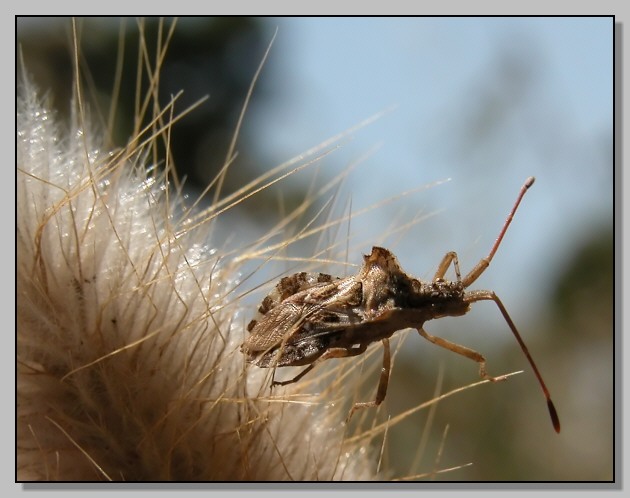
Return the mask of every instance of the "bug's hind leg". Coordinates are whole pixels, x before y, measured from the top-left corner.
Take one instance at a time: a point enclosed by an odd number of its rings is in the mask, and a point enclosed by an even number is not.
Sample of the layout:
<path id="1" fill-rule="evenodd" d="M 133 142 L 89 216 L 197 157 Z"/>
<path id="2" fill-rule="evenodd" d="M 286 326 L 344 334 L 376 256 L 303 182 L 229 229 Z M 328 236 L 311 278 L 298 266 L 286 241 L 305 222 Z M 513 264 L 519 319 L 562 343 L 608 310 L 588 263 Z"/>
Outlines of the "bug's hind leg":
<path id="1" fill-rule="evenodd" d="M 294 383 L 298 381 L 314 368 L 315 364 L 315 362 L 307 367 L 301 372 L 293 378 L 289 380 L 285 381 L 278 381 L 272 380 L 272 387 L 277 386 L 282 386 Z"/>
<path id="2" fill-rule="evenodd" d="M 300 380 L 318 364 L 326 359 L 347 357 L 360 355 L 365 352 L 367 348 L 367 344 L 361 344 L 359 347 L 339 348 L 334 347 L 326 350 L 320 357 L 315 360 L 301 372 L 292 379 L 285 381 L 272 381 L 272 387 L 278 385 L 282 386 L 294 383 Z"/>

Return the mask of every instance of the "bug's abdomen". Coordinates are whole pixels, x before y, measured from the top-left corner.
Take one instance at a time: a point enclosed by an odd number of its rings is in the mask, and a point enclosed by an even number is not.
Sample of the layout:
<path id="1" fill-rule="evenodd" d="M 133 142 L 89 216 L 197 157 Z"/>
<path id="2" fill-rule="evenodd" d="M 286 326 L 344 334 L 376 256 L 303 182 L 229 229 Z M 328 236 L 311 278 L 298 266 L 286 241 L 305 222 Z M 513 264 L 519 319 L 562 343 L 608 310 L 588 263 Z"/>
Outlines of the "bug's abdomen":
<path id="1" fill-rule="evenodd" d="M 274 348 L 262 354 L 252 354 L 247 356 L 246 360 L 262 368 L 292 366 L 301 366 L 310 364 L 322 355 L 328 349 L 324 339 L 315 338 L 309 341 L 304 341 L 294 344 L 285 344 L 282 346 Z"/>

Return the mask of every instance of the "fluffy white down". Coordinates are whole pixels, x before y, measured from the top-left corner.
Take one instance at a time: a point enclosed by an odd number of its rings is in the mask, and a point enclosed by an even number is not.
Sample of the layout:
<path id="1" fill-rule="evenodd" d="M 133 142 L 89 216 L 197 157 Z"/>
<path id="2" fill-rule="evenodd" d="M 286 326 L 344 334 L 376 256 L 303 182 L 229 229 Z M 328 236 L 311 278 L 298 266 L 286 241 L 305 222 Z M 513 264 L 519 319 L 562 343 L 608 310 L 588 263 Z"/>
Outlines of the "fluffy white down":
<path id="1" fill-rule="evenodd" d="M 343 411 L 327 408 L 323 400 L 303 405 L 287 402 L 287 398 L 269 402 L 269 390 L 263 386 L 264 371 L 252 367 L 246 369 L 239 349 L 250 310 L 241 310 L 237 292 L 231 292 L 240 277 L 238 263 L 221 257 L 221 248 L 212 248 L 207 223 L 195 227 L 182 215 L 177 195 L 168 191 L 165 173 L 146 167 L 143 150 L 105 151 L 98 133 L 82 120 L 75 104 L 71 124 L 63 127 L 42 103 L 32 83 L 22 81 L 17 106 L 17 166 L 18 480 L 168 480 L 187 481 L 371 479 L 376 462 L 374 454 L 363 449 L 360 437 L 352 444 L 344 440 Z"/>

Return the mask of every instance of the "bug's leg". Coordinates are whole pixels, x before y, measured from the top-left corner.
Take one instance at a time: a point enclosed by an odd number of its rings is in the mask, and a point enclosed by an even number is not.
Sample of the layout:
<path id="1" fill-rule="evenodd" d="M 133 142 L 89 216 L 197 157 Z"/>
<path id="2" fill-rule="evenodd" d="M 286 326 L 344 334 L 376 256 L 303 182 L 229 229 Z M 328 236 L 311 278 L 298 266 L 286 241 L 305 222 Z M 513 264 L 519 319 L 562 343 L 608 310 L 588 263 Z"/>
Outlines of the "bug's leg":
<path id="1" fill-rule="evenodd" d="M 295 377 L 286 381 L 273 381 L 272 386 L 278 385 L 282 386 L 294 383 L 298 381 L 314 368 L 317 364 L 327 359 L 356 356 L 365 352 L 367 348 L 367 344 L 362 344 L 358 347 L 354 348 L 331 348 L 327 350 L 318 358 Z"/>
<path id="2" fill-rule="evenodd" d="M 498 381 L 505 380 L 505 376 L 493 377 L 487 374 L 486 369 L 486 360 L 484 356 L 474 350 L 439 337 L 428 334 L 423 328 L 417 328 L 420 335 L 434 344 L 466 357 L 478 363 L 479 363 L 479 374 L 481 378 L 495 382 Z"/>
<path id="3" fill-rule="evenodd" d="M 461 276 L 457 254 L 452 251 L 447 253 L 446 253 L 439 265 L 437 270 L 433 278 L 434 282 L 443 278 L 452 261 L 454 267 L 457 279 L 457 283 L 461 281 Z"/>
<path id="4" fill-rule="evenodd" d="M 387 391 L 391 367 L 391 359 L 390 348 L 388 339 L 382 339 L 383 347 L 383 363 L 381 373 L 377 390 L 376 397 L 373 401 L 367 402 L 359 402 L 354 404 L 349 413 L 346 419 L 346 423 L 348 422 L 356 410 L 363 408 L 375 407 L 381 404 L 381 403 L 385 398 Z"/>
<path id="5" fill-rule="evenodd" d="M 277 381 L 273 380 L 272 383 L 272 387 L 275 386 L 282 386 L 294 383 L 298 381 L 314 368 L 315 364 L 315 362 L 307 367 L 301 372 L 293 378 L 289 380 L 285 381 Z"/>

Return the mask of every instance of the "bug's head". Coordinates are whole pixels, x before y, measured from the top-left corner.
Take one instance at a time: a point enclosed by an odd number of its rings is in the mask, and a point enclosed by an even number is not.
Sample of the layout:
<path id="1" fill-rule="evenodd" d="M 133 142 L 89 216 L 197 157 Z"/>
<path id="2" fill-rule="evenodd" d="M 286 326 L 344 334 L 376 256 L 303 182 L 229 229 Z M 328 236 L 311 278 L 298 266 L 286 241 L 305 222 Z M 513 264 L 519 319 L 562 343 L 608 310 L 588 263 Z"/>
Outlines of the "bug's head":
<path id="1" fill-rule="evenodd" d="M 439 318 L 447 316 L 461 316 L 467 313 L 470 308 L 470 303 L 465 300 L 465 289 L 463 285 L 460 281 L 450 281 L 443 278 L 438 278 L 430 282 L 421 284 L 423 288 L 422 293 L 427 301 L 430 305 L 433 316 L 432 318 Z"/>

